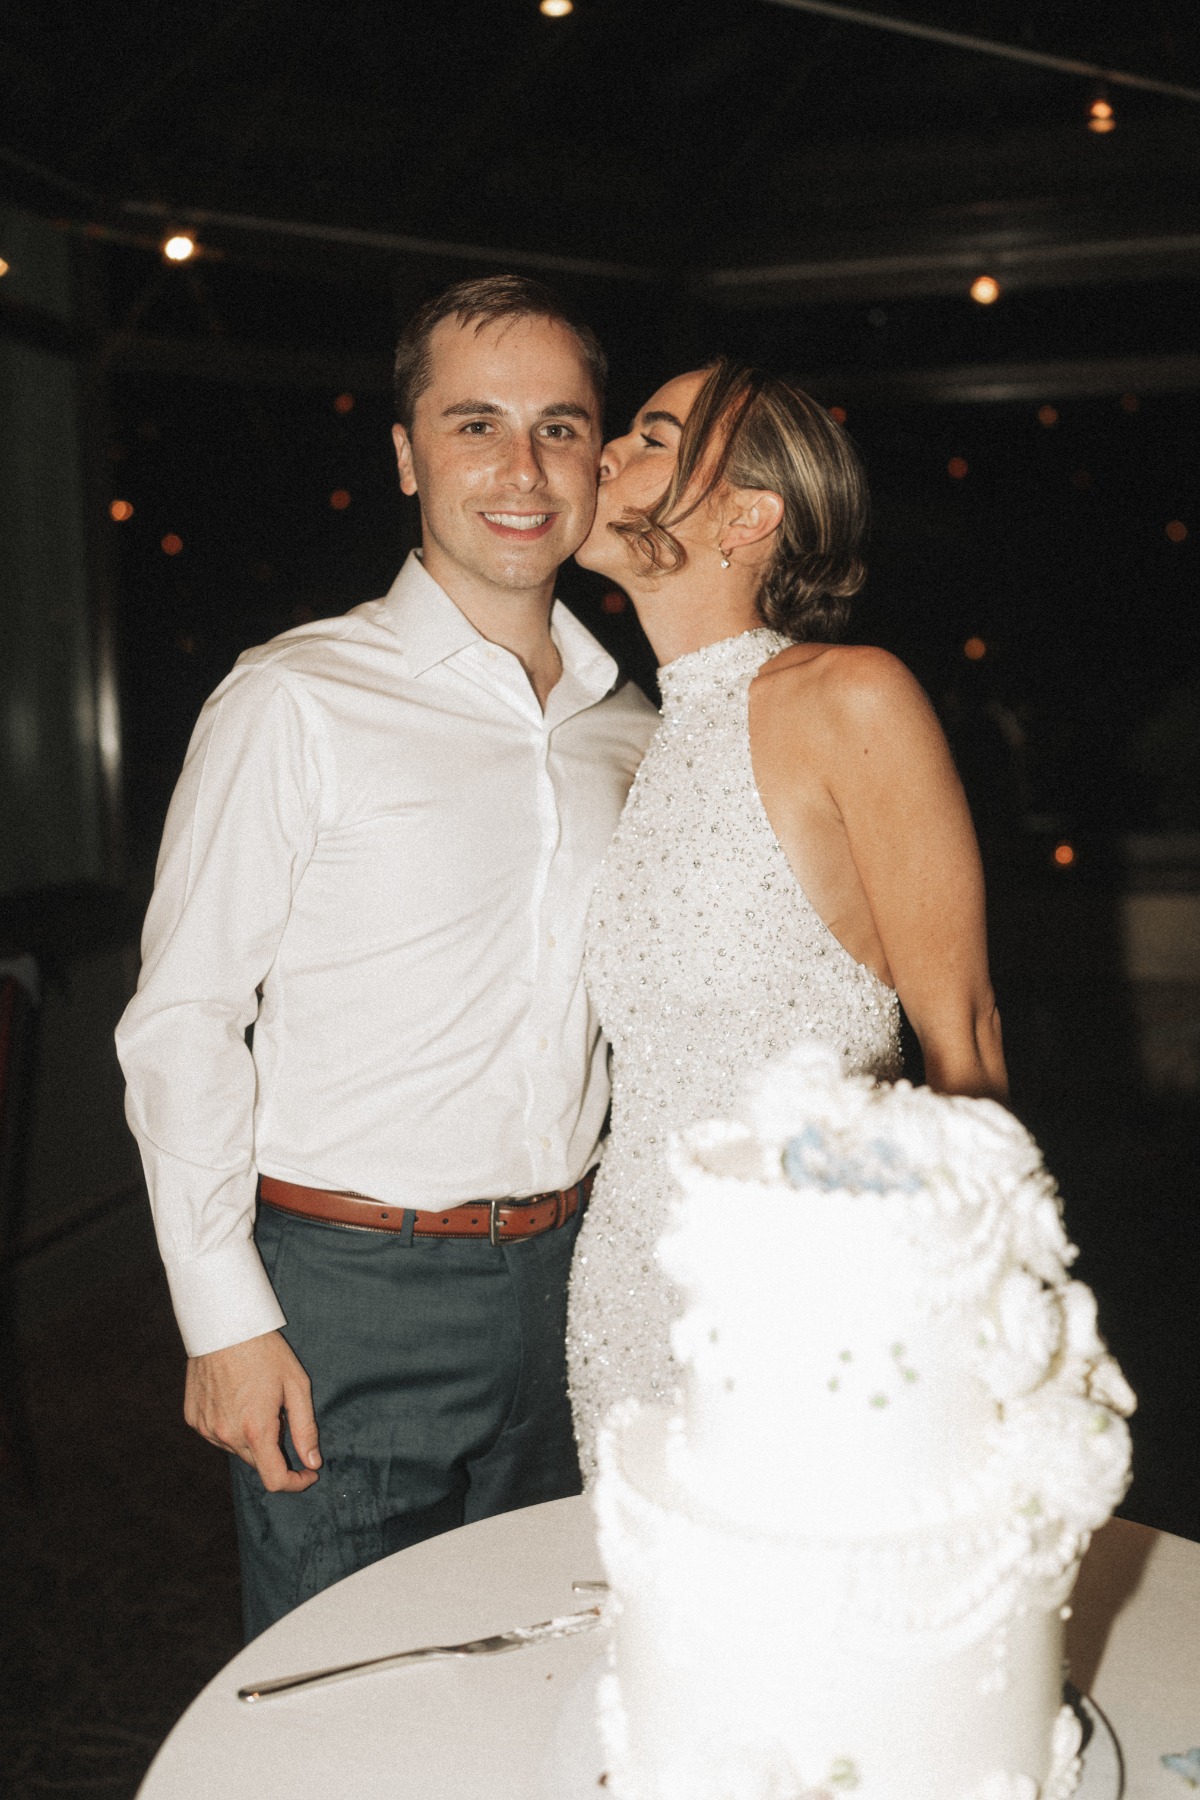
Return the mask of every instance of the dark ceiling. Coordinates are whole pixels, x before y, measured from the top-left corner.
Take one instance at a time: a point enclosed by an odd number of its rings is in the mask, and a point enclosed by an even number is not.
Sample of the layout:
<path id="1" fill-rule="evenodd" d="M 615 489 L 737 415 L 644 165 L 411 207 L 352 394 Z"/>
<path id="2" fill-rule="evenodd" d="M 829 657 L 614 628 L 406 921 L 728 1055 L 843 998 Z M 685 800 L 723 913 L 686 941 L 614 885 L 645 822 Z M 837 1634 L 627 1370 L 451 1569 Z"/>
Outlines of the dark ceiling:
<path id="1" fill-rule="evenodd" d="M 100 209 L 111 227 L 154 236 L 161 220 L 213 213 L 413 240 L 425 246 L 297 238 L 275 228 L 201 220 L 207 243 L 225 252 L 351 266 L 357 254 L 436 258 L 438 245 L 475 246 L 509 262 L 569 259 L 609 265 L 612 280 L 664 277 L 717 304 L 956 290 L 970 261 L 1000 258 L 1013 285 L 1193 274 L 1200 265 L 1200 107 L 1168 96 L 1111 88 L 1119 127 L 1106 137 L 1087 132 L 1088 80 L 821 17 L 769 0 L 579 0 L 567 20 L 542 18 L 534 0 L 242 0 L 170 5 L 158 0 L 49 1 L 8 12 L 0 30 L 5 148 L 73 186 L 41 184 L 41 198 L 78 217 Z M 974 0 L 879 0 L 919 21 L 1185 84 L 1200 85 L 1200 18 L 1193 0 Z M 9 181 L 21 184 L 20 160 L 8 159 Z"/>

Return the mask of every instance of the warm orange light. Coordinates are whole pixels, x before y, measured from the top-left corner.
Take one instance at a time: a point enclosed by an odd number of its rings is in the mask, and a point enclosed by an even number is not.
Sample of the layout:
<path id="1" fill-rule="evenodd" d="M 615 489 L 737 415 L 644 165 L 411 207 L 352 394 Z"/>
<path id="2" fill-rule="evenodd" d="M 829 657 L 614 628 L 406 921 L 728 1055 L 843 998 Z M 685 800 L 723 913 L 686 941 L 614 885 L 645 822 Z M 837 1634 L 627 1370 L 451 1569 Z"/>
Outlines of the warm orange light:
<path id="1" fill-rule="evenodd" d="M 969 291 L 972 299 L 980 305 L 989 305 L 993 303 L 999 298 L 1001 291 L 1000 284 L 995 278 L 989 275 L 981 275 L 972 283 Z"/>
<path id="2" fill-rule="evenodd" d="M 183 541 L 176 533 L 169 533 L 161 539 L 161 549 L 168 556 L 177 556 L 183 550 Z"/>
<path id="3" fill-rule="evenodd" d="M 1067 842 L 1059 842 L 1053 852 L 1053 859 L 1056 865 L 1063 868 L 1071 866 L 1076 860 L 1076 852 L 1073 846 Z"/>
<path id="4" fill-rule="evenodd" d="M 329 504 L 332 509 L 338 511 L 345 511 L 351 505 L 351 493 L 342 487 L 333 491 L 329 497 Z"/>
<path id="5" fill-rule="evenodd" d="M 1188 538 L 1188 529 L 1186 524 L 1178 520 L 1172 520 L 1165 526 L 1165 534 L 1171 543 L 1181 543 Z"/>
<path id="6" fill-rule="evenodd" d="M 963 645 L 963 653 L 967 659 L 976 662 L 980 661 L 987 655 L 987 647 L 985 641 L 977 636 L 970 636 Z"/>
<path id="7" fill-rule="evenodd" d="M 829 415 L 840 425 L 845 425 L 848 416 L 847 411 L 842 405 L 833 405 L 828 408 Z"/>
<path id="8" fill-rule="evenodd" d="M 1045 404 L 1038 409 L 1037 417 L 1042 426 L 1050 429 L 1059 422 L 1059 413 L 1053 405 Z"/>
<path id="9" fill-rule="evenodd" d="M 0 279 L 9 272 L 10 264 L 2 257 L 0 257 Z"/>
<path id="10" fill-rule="evenodd" d="M 134 510 L 132 503 L 122 499 L 114 499 L 111 503 L 109 509 L 110 517 L 117 522 L 125 522 L 133 516 Z"/>
<path id="11" fill-rule="evenodd" d="M 162 245 L 162 253 L 167 260 L 178 263 L 188 261 L 196 252 L 196 241 L 190 234 L 180 233 L 169 236 Z"/>
<path id="12" fill-rule="evenodd" d="M 969 466 L 965 458 L 961 456 L 954 456 L 947 462 L 947 473 L 953 480 L 963 480 L 969 472 Z"/>
<path id="13" fill-rule="evenodd" d="M 608 614 L 618 614 L 624 611 L 627 605 L 627 598 L 623 592 L 614 589 L 605 593 L 601 602 L 602 610 Z"/>
<path id="14" fill-rule="evenodd" d="M 560 18 L 568 16 L 573 10 L 573 0 L 540 0 L 539 11 L 545 16 L 551 18 Z"/>
<path id="15" fill-rule="evenodd" d="M 1134 393 L 1126 393 L 1121 396 L 1119 402 L 1120 408 L 1127 413 L 1133 413 L 1139 410 L 1140 404 L 1140 397 Z"/>
<path id="16" fill-rule="evenodd" d="M 1088 125 L 1089 130 L 1098 134 L 1106 134 L 1115 129 L 1116 123 L 1113 108 L 1109 102 L 1101 97 L 1094 100 L 1089 110 Z"/>
<path id="17" fill-rule="evenodd" d="M 333 402 L 334 410 L 340 415 L 345 415 L 351 412 L 355 404 L 355 396 L 347 391 L 337 395 Z"/>

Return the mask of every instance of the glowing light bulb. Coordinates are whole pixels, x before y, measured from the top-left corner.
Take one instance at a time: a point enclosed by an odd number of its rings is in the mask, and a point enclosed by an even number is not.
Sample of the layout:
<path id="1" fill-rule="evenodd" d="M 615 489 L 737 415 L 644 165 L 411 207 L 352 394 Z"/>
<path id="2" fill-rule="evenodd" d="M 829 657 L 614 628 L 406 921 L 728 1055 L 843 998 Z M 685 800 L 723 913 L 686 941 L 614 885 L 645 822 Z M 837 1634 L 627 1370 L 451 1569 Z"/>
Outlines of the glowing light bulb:
<path id="1" fill-rule="evenodd" d="M 164 554 L 174 557 L 180 554 L 183 549 L 183 542 L 180 536 L 174 533 L 168 533 L 162 538 L 160 546 Z"/>
<path id="2" fill-rule="evenodd" d="M 343 416 L 348 414 L 353 410 L 355 403 L 355 396 L 348 392 L 342 392 L 336 396 L 333 403 L 334 409 L 338 414 Z"/>
<path id="3" fill-rule="evenodd" d="M 1068 868 L 1076 862 L 1076 851 L 1070 843 L 1064 841 L 1056 845 L 1053 852 L 1053 861 L 1059 868 Z"/>
<path id="4" fill-rule="evenodd" d="M 1051 428 L 1058 423 L 1059 417 L 1057 409 L 1048 403 L 1038 408 L 1037 417 L 1044 428 Z"/>
<path id="5" fill-rule="evenodd" d="M 1095 98 L 1089 108 L 1088 129 L 1095 134 L 1105 134 L 1114 130 L 1116 126 L 1113 108 L 1105 98 Z"/>
<path id="6" fill-rule="evenodd" d="M 845 425 L 848 416 L 846 408 L 840 405 L 831 405 L 828 409 L 829 415 L 840 425 Z"/>
<path id="7" fill-rule="evenodd" d="M 0 279 L 9 272 L 10 264 L 2 257 L 0 257 Z"/>
<path id="8" fill-rule="evenodd" d="M 987 654 L 987 647 L 985 641 L 978 636 L 970 636 L 963 645 L 963 654 L 969 660 L 977 662 L 982 660 Z"/>
<path id="9" fill-rule="evenodd" d="M 109 509 L 110 517 L 116 522 L 124 522 L 130 519 L 134 513 L 134 507 L 129 501 L 122 499 L 114 499 L 111 503 Z"/>
<path id="10" fill-rule="evenodd" d="M 195 240 L 190 234 L 180 233 L 169 236 L 162 245 L 162 253 L 167 260 L 178 263 L 186 262 L 195 254 L 197 246 Z"/>
<path id="11" fill-rule="evenodd" d="M 1001 291 L 999 282 L 993 277 L 989 275 L 979 275 L 971 285 L 969 292 L 972 299 L 980 305 L 991 305 L 999 298 Z"/>
<path id="12" fill-rule="evenodd" d="M 1165 527 L 1165 534 L 1170 542 L 1178 544 L 1184 542 L 1188 536 L 1188 529 L 1185 523 L 1179 520 L 1172 520 Z"/>
<path id="13" fill-rule="evenodd" d="M 539 11 L 545 16 L 551 18 L 560 18 L 568 16 L 573 10 L 573 0 L 540 0 Z"/>
<path id="14" fill-rule="evenodd" d="M 965 458 L 956 455 L 947 462 L 947 474 L 954 480 L 963 480 L 969 472 L 969 466 Z"/>
<path id="15" fill-rule="evenodd" d="M 333 490 L 329 497 L 329 506 L 336 511 L 345 511 L 351 504 L 351 495 L 349 491 L 343 488 Z"/>

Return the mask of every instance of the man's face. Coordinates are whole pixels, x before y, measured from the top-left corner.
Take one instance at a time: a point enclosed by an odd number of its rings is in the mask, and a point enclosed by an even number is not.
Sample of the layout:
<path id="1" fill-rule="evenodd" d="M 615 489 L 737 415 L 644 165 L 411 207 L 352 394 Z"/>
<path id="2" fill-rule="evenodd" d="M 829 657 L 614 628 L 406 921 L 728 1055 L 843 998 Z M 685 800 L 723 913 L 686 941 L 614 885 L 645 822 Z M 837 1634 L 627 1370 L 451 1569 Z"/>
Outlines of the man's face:
<path id="1" fill-rule="evenodd" d="M 402 491 L 420 496 L 425 566 L 452 593 L 456 580 L 512 592 L 545 587 L 587 535 L 595 508 L 600 436 L 599 402 L 575 335 L 553 320 L 536 317 L 496 321 L 480 328 L 448 319 L 437 324 L 430 338 L 431 381 L 415 403 L 411 432 L 398 425 L 394 429 Z"/>

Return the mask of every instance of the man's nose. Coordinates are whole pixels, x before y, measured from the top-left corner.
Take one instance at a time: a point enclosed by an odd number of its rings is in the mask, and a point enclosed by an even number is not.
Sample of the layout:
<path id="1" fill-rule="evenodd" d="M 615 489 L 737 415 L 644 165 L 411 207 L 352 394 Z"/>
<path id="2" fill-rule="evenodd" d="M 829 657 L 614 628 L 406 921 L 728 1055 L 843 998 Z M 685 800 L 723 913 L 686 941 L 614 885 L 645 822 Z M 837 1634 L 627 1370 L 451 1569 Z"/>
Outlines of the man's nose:
<path id="1" fill-rule="evenodd" d="M 541 485 L 544 480 L 544 471 L 539 454 L 539 447 L 535 439 L 514 433 L 510 443 L 505 472 L 511 484 L 524 492 Z"/>

